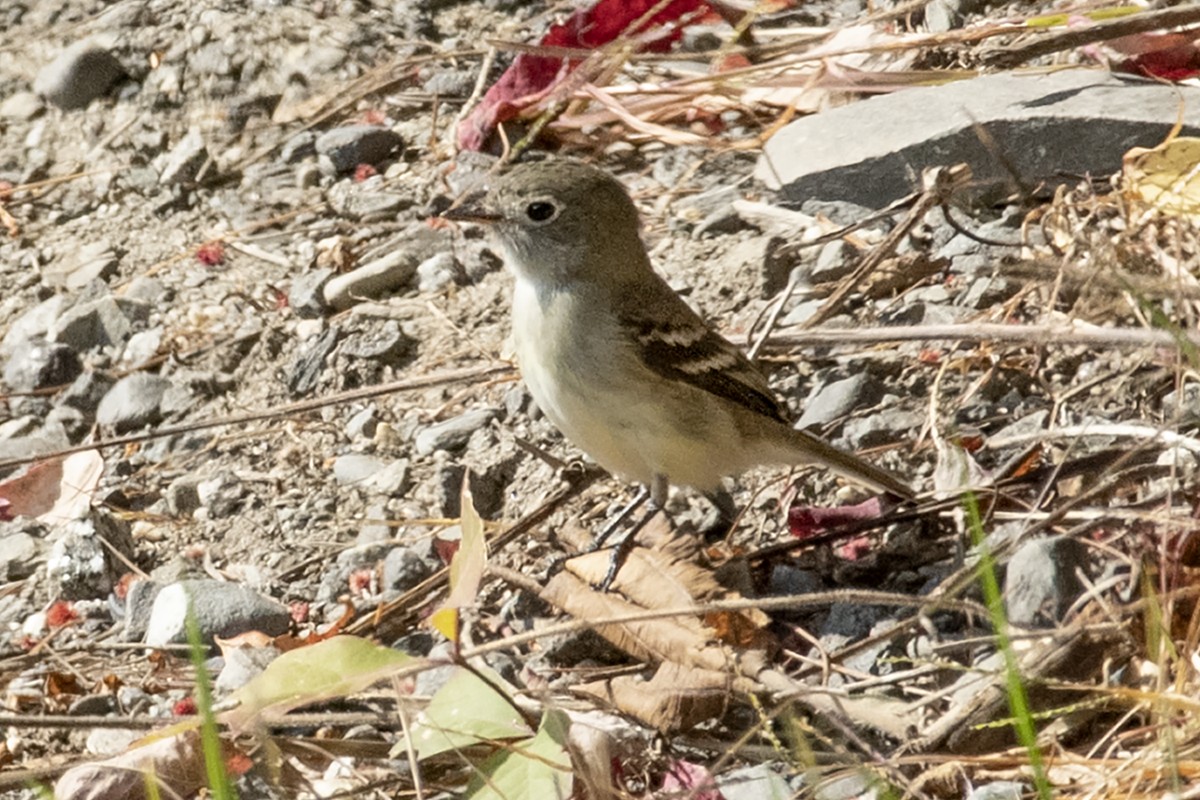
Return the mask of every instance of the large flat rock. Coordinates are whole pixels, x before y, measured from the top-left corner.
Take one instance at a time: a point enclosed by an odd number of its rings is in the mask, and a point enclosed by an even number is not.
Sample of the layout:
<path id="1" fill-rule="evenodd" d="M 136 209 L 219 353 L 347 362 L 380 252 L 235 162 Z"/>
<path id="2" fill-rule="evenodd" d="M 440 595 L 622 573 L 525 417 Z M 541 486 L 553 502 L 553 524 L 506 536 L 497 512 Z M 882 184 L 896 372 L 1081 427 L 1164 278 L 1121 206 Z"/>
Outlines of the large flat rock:
<path id="1" fill-rule="evenodd" d="M 1102 70 L 1072 69 L 1040 74 L 1001 73 L 941 85 L 904 90 L 809 116 L 787 125 L 767 143 L 756 169 L 756 177 L 794 200 L 842 200 L 878 208 L 914 190 L 922 168 L 964 162 L 972 166 L 976 180 L 999 190 L 1010 180 L 1008 171 L 977 135 L 976 123 L 984 128 L 1008 162 L 1026 182 L 1059 181 L 1081 174 L 1106 175 L 1119 169 L 1122 155 L 1133 146 L 1151 147 L 1160 143 L 1183 112 L 1184 134 L 1200 134 L 1200 87 L 1166 85 L 1117 75 Z"/>

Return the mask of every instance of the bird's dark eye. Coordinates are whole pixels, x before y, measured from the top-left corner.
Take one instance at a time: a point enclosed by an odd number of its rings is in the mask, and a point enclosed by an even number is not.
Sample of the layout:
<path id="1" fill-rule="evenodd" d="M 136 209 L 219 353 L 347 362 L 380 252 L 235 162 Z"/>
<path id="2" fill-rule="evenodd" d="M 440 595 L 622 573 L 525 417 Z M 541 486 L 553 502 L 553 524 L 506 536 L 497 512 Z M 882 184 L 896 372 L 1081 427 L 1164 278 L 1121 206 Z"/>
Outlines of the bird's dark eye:
<path id="1" fill-rule="evenodd" d="M 557 209 L 552 203 L 544 201 L 537 201 L 529 203 L 524 212 L 528 218 L 535 222 L 544 222 L 549 220 L 557 214 Z"/>

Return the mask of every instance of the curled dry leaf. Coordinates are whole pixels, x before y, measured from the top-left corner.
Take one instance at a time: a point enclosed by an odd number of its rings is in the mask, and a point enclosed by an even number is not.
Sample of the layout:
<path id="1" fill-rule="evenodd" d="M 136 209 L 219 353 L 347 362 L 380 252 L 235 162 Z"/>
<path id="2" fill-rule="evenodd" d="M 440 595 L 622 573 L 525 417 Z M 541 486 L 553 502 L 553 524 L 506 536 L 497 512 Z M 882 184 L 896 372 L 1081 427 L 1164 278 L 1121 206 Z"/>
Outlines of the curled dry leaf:
<path id="1" fill-rule="evenodd" d="M 144 739 L 127 751 L 111 758 L 74 767 L 63 774 L 55 786 L 54 797 L 59 800 L 141 800 L 150 796 L 146 790 L 151 781 L 156 781 L 158 791 L 154 796 L 189 797 L 206 785 L 205 763 L 198 730 L 191 729 L 161 738 L 161 734 Z M 231 744 L 223 742 L 226 767 L 245 766 L 248 762 Z"/>
<path id="2" fill-rule="evenodd" d="M 1194 222 L 1200 221 L 1200 137 L 1176 137 L 1154 148 L 1133 148 L 1124 157 L 1122 175 L 1124 188 L 1130 199 L 1161 213 L 1186 216 Z"/>
<path id="3" fill-rule="evenodd" d="M 581 685 L 575 691 L 592 696 L 660 732 L 671 732 L 687 730 L 701 723 L 722 716 L 732 698 L 733 672 L 697 669 L 669 663 L 661 664 L 649 681 L 637 676 L 628 675 Z"/>
<path id="4" fill-rule="evenodd" d="M 85 515 L 103 472 L 104 462 L 98 451 L 88 450 L 62 458 L 47 459 L 36 463 L 19 476 L 0 482 L 0 500 L 6 501 L 8 510 L 15 515 L 35 517 L 46 524 L 53 525 L 80 518 Z"/>

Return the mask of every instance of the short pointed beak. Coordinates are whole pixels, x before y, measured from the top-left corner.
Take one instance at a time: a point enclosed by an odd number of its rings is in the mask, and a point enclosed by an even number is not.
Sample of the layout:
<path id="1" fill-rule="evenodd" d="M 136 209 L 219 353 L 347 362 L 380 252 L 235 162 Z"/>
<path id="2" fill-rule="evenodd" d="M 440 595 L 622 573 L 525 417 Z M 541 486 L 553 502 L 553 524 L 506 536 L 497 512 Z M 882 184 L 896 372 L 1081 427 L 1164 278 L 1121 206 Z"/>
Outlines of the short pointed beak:
<path id="1" fill-rule="evenodd" d="M 439 216 L 452 221 L 484 224 L 498 222 L 502 217 L 485 205 L 483 193 L 474 193 L 462 197 Z"/>

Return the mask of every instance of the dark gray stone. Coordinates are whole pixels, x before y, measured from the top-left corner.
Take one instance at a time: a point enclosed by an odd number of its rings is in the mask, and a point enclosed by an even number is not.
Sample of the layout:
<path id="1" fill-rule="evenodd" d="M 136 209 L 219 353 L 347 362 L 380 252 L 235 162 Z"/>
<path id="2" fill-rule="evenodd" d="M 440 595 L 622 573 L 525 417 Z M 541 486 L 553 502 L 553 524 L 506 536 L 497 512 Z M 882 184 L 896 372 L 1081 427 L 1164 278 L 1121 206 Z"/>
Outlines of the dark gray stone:
<path id="1" fill-rule="evenodd" d="M 341 217 L 360 222 L 374 222 L 395 220 L 399 211 L 412 205 L 411 195 L 403 193 L 384 191 L 378 179 L 362 183 L 340 182 L 332 187 L 327 194 L 327 199 L 333 211 Z"/>
<path id="2" fill-rule="evenodd" d="M 388 462 L 384 459 L 373 456 L 358 454 L 347 454 L 335 458 L 332 467 L 334 479 L 340 485 L 351 485 L 364 484 L 386 467 Z"/>
<path id="3" fill-rule="evenodd" d="M 1064 536 L 1030 539 L 1020 546 L 1006 568 L 1005 595 L 1009 621 L 1017 625 L 1029 627 L 1053 627 L 1062 622 L 1067 611 L 1085 589 L 1079 573 L 1086 574 L 1087 560 L 1087 547 L 1075 539 Z"/>
<path id="4" fill-rule="evenodd" d="M 429 564 L 410 548 L 404 547 L 396 547 L 389 552 L 385 558 L 382 567 L 381 590 L 385 592 L 402 593 L 414 587 L 431 574 L 432 570 Z"/>
<path id="5" fill-rule="evenodd" d="M 756 764 L 751 766 L 743 767 L 726 772 L 717 777 L 717 788 L 723 800 L 790 800 L 794 796 L 784 778 L 765 764 Z"/>
<path id="6" fill-rule="evenodd" d="M 415 450 L 420 455 L 428 455 L 437 450 L 455 450 L 463 448 L 475 431 L 489 424 L 492 420 L 501 416 L 500 409 L 476 409 L 425 428 L 417 433 L 415 440 Z"/>
<path id="7" fill-rule="evenodd" d="M 814 283 L 821 283 L 837 281 L 851 274 L 856 266 L 854 248 L 844 241 L 839 239 L 828 243 L 820 248 L 816 260 L 809 274 L 809 282 Z"/>
<path id="8" fill-rule="evenodd" d="M 453 284 L 466 282 L 466 271 L 451 252 L 443 252 L 434 255 L 420 263 L 416 270 L 418 290 L 424 293 L 436 293 Z"/>
<path id="9" fill-rule="evenodd" d="M 332 175 L 353 171 L 359 164 L 377 165 L 403 147 L 403 140 L 397 133 L 381 126 L 365 125 L 354 125 L 332 129 L 319 136 L 314 144 L 323 170 Z"/>
<path id="10" fill-rule="evenodd" d="M 125 562 L 112 553 L 111 547 L 130 561 L 133 557 L 133 545 L 126 524 L 99 509 L 93 508 L 86 518 L 65 523 L 54 530 L 53 535 L 58 537 L 53 543 L 47 559 L 46 574 L 50 582 L 52 594 L 68 600 L 98 599 L 109 595 L 118 576 L 126 571 Z"/>
<path id="11" fill-rule="evenodd" d="M 94 348 L 124 343 L 132 333 L 134 323 L 143 321 L 149 316 L 149 308 L 146 304 L 105 296 L 100 298 L 78 304 L 58 317 L 53 324 L 50 339 L 66 344 L 81 353 Z"/>
<path id="12" fill-rule="evenodd" d="M 195 476 L 189 474 L 171 481 L 164 494 L 164 499 L 169 514 L 178 517 L 189 517 L 202 506 L 198 487 L 200 480 Z"/>
<path id="13" fill-rule="evenodd" d="M 65 345 L 38 340 L 30 342 L 26 348 L 20 349 L 11 356 L 5 365 L 3 376 L 5 383 L 14 391 L 27 392 L 51 386 L 58 386 L 72 382 L 80 374 L 82 367 L 79 357 L 73 349 Z"/>
<path id="14" fill-rule="evenodd" d="M 348 422 L 345 430 L 347 437 L 352 440 L 373 438 L 378 427 L 378 421 L 375 408 L 371 406 L 356 412 Z"/>
<path id="15" fill-rule="evenodd" d="M 25 348 L 30 341 L 40 338 L 48 338 L 56 322 L 67 310 L 70 302 L 67 296 L 59 294 L 37 304 L 16 318 L 9 327 L 0 343 L 0 357 L 7 357 L 20 348 Z"/>
<path id="16" fill-rule="evenodd" d="M 162 417 L 161 404 L 165 393 L 172 384 L 168 379 L 147 373 L 134 373 L 117 381 L 100 402 L 96 414 L 97 422 L 102 425 L 112 426 L 117 432 L 135 430 L 160 421 Z"/>
<path id="17" fill-rule="evenodd" d="M 42 272 L 43 280 L 48 286 L 77 290 L 96 280 L 105 280 L 114 274 L 119 264 L 119 257 L 108 240 L 98 240 L 88 243 L 47 265 Z"/>
<path id="18" fill-rule="evenodd" d="M 816 427 L 840 419 L 856 409 L 874 406 L 882 397 L 884 388 L 881 382 L 871 373 L 862 372 L 815 388 L 802 404 L 804 410 L 796 425 L 801 428 Z"/>
<path id="19" fill-rule="evenodd" d="M 287 607 L 244 586 L 235 583 L 211 580 L 186 580 L 163 587 L 156 596 L 147 626 L 144 642 L 150 646 L 186 643 L 186 617 L 190 608 L 198 624 L 202 640 L 210 645 L 215 637 L 228 638 L 250 631 L 259 631 L 272 637 L 286 633 L 290 625 L 290 615 Z"/>
<path id="20" fill-rule="evenodd" d="M 44 109 L 44 102 L 35 92 L 21 91 L 10 95 L 0 102 L 0 118 L 20 122 L 28 122 L 40 114 Z"/>
<path id="21" fill-rule="evenodd" d="M 1030 787 L 1016 781 L 995 781 L 972 788 L 966 796 L 966 800 L 1020 800 L 1025 796 Z"/>
<path id="22" fill-rule="evenodd" d="M 410 355 L 416 346 L 416 340 L 406 335 L 396 320 L 387 320 L 379 323 L 366 324 L 345 334 L 339 351 L 342 355 L 379 362 L 384 365 L 397 366 Z"/>
<path id="23" fill-rule="evenodd" d="M 24 531 L 12 531 L 14 532 L 0 534 L 0 581 L 12 581 L 23 580 L 31 575 L 41 561 L 44 545 L 40 540 Z"/>
<path id="24" fill-rule="evenodd" d="M 981 125 L 1002 150 L 1005 160 L 1028 182 L 1067 180 L 1060 175 L 1107 175 L 1121 168 L 1123 155 L 1134 146 L 1152 147 L 1162 142 L 1172 125 L 1182 114 L 1183 136 L 1200 134 L 1200 88 L 1156 83 L 1087 68 L 1030 75 L 1003 72 L 948 84 L 904 90 L 811 115 L 791 123 L 769 140 L 756 169 L 758 179 L 798 201 L 808 198 L 846 199 L 878 209 L 914 190 L 912 175 L 927 167 L 966 162 L 972 169 L 976 183 L 1002 188 L 1010 181 L 1005 166 L 980 140 L 974 126 Z"/>
<path id="25" fill-rule="evenodd" d="M 324 316 L 328 308 L 324 296 L 325 285 L 337 274 L 333 268 L 319 268 L 297 276 L 293 281 L 288 293 L 289 305 L 295 314 L 302 318 L 318 318 Z"/>
<path id="26" fill-rule="evenodd" d="M 167 185 L 191 183 L 195 181 L 201 169 L 209 161 L 209 156 L 202 133 L 198 127 L 192 126 L 187 133 L 171 150 L 164 158 L 160 168 L 160 183 Z"/>
<path id="27" fill-rule="evenodd" d="M 300 162 L 305 158 L 316 154 L 315 144 L 317 139 L 317 133 L 310 131 L 302 131 L 292 137 L 281 147 L 279 159 L 283 162 L 289 164 Z"/>
<path id="28" fill-rule="evenodd" d="M 327 304 L 337 310 L 345 310 L 364 300 L 377 299 L 407 286 L 411 281 L 420 262 L 415 253 L 402 248 L 366 263 L 350 272 L 334 277 L 324 286 L 324 297 Z"/>
<path id="29" fill-rule="evenodd" d="M 125 73 L 119 61 L 107 50 L 88 39 L 71 45 L 37 73 L 33 85 L 34 91 L 63 110 L 83 109 L 94 99 L 102 95 Z"/>
<path id="30" fill-rule="evenodd" d="M 122 641 L 131 642 L 143 640 L 149 621 L 154 602 L 163 585 L 157 581 L 144 579 L 137 579 L 130 585 L 126 596 L 124 624 L 121 633 Z"/>
<path id="31" fill-rule="evenodd" d="M 389 541 L 392 537 L 393 528 L 386 523 L 389 517 L 386 507 L 383 502 L 375 502 L 367 507 L 364 515 L 366 520 L 358 532 L 356 539 L 356 545 L 371 545 Z"/>

